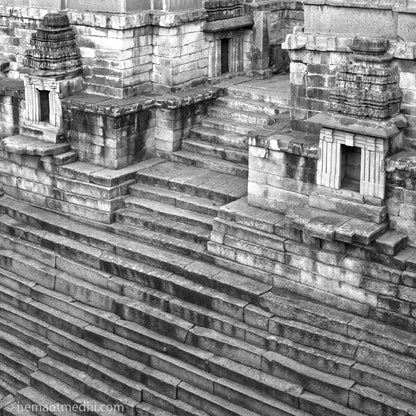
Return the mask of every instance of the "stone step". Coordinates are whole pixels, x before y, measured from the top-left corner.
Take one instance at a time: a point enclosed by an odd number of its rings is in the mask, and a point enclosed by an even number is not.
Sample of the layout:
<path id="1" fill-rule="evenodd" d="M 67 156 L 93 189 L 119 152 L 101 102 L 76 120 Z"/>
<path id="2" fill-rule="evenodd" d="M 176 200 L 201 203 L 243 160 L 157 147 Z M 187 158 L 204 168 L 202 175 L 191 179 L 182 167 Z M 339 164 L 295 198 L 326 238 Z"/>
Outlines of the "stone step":
<path id="1" fill-rule="evenodd" d="M 29 385 L 29 376 L 19 371 L 14 368 L 7 365 L 2 361 L 0 364 L 0 378 L 3 382 L 8 384 L 15 392 Z"/>
<path id="2" fill-rule="evenodd" d="M 75 416 L 78 414 L 67 410 L 63 407 L 58 409 L 58 403 L 53 399 L 31 387 L 26 387 L 18 392 L 17 396 L 17 400 L 22 406 L 26 406 L 33 409 L 36 412 L 40 412 L 40 409 L 47 409 L 40 413 L 50 416 Z"/>
<path id="3" fill-rule="evenodd" d="M 234 377 L 239 377 L 239 380 L 243 377 L 247 378 L 247 375 L 250 374 L 245 367 L 240 365 L 240 366 L 242 369 L 241 373 L 240 374 L 236 373 L 236 372 L 235 368 L 233 371 L 234 373 Z M 220 363 L 222 364 L 218 366 L 218 362 L 215 364 L 219 367 L 217 368 L 223 369 L 220 371 L 225 371 L 229 372 L 231 368 L 233 368 L 239 364 L 234 364 L 234 367 L 228 363 L 228 365 L 224 365 L 224 363 Z M 99 340 L 101 339 L 99 338 L 97 338 L 97 331 L 100 331 L 95 328 L 91 328 L 93 329 L 87 329 L 87 334 L 92 330 L 95 335 L 93 338 L 99 345 L 103 345 L 103 342 Z M 264 382 L 270 387 L 271 384 L 269 380 L 265 379 L 264 378 Z M 253 383 L 253 380 L 258 380 L 258 377 L 254 377 L 254 379 L 248 384 Z M 141 335 L 140 330 L 139 328 L 138 335 L 140 337 L 142 337 L 142 333 Z M 83 347 L 84 349 L 86 344 L 86 342 L 85 341 L 82 343 Z M 100 351 L 99 356 L 100 357 L 104 356 L 103 355 L 102 351 Z M 125 342 L 121 341 L 121 345 L 126 345 Z M 115 361 L 118 362 L 120 362 L 120 357 L 119 359 Z M 112 359 L 114 359 L 114 354 L 112 354 Z M 177 371 L 177 367 L 172 371 Z M 334 403 L 332 403 L 331 406 L 334 406 Z M 89 338 L 89 336 L 87 336 L 87 341 Z M 118 364 L 115 364 L 116 368 Z M 255 381 L 256 384 L 259 381 Z M 222 376 L 225 374 L 221 373 Z M 219 360 L 225 360 L 223 359 L 219 358 L 221 359 Z M 125 351 L 125 346 L 124 349 L 123 351 Z M 101 333 L 103 333 L 103 331 L 102 330 Z M 180 356 L 183 357 L 183 355 Z M 247 383 L 244 384 L 247 385 Z M 131 344 L 134 345 L 136 344 Z M 140 336 L 139 334 L 140 332 Z"/>
<path id="4" fill-rule="evenodd" d="M 387 214 L 386 206 L 379 206 L 367 204 L 360 202 L 351 201 L 346 199 L 340 199 L 331 195 L 326 191 L 320 193 L 316 192 L 312 193 L 309 199 L 309 205 L 311 208 L 315 208 L 324 212 L 332 212 L 340 215 L 344 215 L 355 218 L 364 222 L 368 222 L 377 224 L 381 224 L 385 221 Z M 378 237 L 378 234 L 374 239 Z"/>
<path id="5" fill-rule="evenodd" d="M 269 293 L 261 296 L 260 304 L 266 309 L 281 318 L 306 324 L 311 324 L 320 329 L 359 341 L 364 341 L 392 351 L 399 354 L 403 354 L 411 357 L 416 358 L 416 336 L 400 329 L 368 319 L 359 317 L 352 314 L 335 309 L 334 308 L 286 290 L 280 290 L 274 289 L 273 293 Z"/>
<path id="6" fill-rule="evenodd" d="M 96 338 L 99 332 L 97 333 L 98 330 L 96 328 L 92 328 L 88 330 L 90 331 L 94 330 L 95 336 L 95 338 L 93 339 L 97 340 L 97 338 Z M 179 362 L 174 366 L 176 367 L 171 370 L 173 373 L 177 373 L 178 371 Z M 122 345 L 126 346 L 125 341 L 120 344 L 121 345 Z M 185 379 L 187 378 L 182 375 L 181 379 Z M 141 356 L 139 357 L 144 357 L 143 353 L 139 355 Z M 89 338 L 89 336 L 88 336 L 84 339 L 88 340 Z M 103 342 L 99 342 L 100 345 L 103 345 Z M 183 365 L 182 363 L 182 371 L 184 370 Z M 104 331 L 101 331 L 101 334 L 104 334 Z M 164 368 L 166 365 L 165 363 Z M 136 344 L 131 344 L 134 345 Z M 213 339 L 215 339 L 214 337 Z M 150 355 L 149 353 L 148 355 Z M 85 338 L 85 335 L 84 336 Z M 107 343 L 108 345 L 108 342 Z M 154 354 L 153 355 L 154 357 Z"/>
<path id="7" fill-rule="evenodd" d="M 78 159 L 78 153 L 72 150 L 67 152 L 57 155 L 53 157 L 53 163 L 57 165 L 61 166 L 76 162 Z"/>
<path id="8" fill-rule="evenodd" d="M 208 199 L 223 204 L 239 199 L 247 193 L 247 180 L 231 175 L 223 174 L 204 169 L 166 161 L 150 168 L 145 171 L 141 171 L 137 173 L 137 181 L 148 185 L 156 186 L 190 195 Z"/>
<path id="9" fill-rule="evenodd" d="M 2 410 L 2 416 L 39 416 L 34 413 L 30 411 L 20 407 L 17 402 L 12 402 L 14 403 L 9 404 L 3 409 Z"/>
<path id="10" fill-rule="evenodd" d="M 209 156 L 235 163 L 241 164 L 248 165 L 248 151 L 246 150 L 220 145 L 214 143 L 202 142 L 190 139 L 182 140 L 182 150 L 193 153 L 195 153 L 206 156 Z"/>
<path id="11" fill-rule="evenodd" d="M 48 356 L 60 362 L 68 363 L 72 369 L 78 370 L 89 376 L 106 384 L 128 396 L 130 398 L 140 403 L 136 405 L 136 410 L 139 415 L 152 415 L 171 416 L 175 414 L 186 416 L 207 416 L 205 413 L 198 410 L 176 400 L 170 399 L 168 397 L 150 390 L 143 384 L 128 378 L 103 366 L 97 362 L 79 355 L 79 353 L 73 352 L 65 348 L 53 345 L 48 350 Z"/>
<path id="12" fill-rule="evenodd" d="M 201 123 L 201 127 L 207 127 L 213 129 L 220 130 L 223 132 L 230 132 L 235 133 L 246 136 L 252 131 L 258 129 L 258 126 L 250 125 L 232 120 L 223 118 L 221 112 L 219 117 L 215 117 L 211 116 L 204 118 Z"/>
<path id="13" fill-rule="evenodd" d="M 0 414 L 6 414 L 2 412 L 5 410 L 3 409 L 7 407 L 7 406 L 15 401 L 14 399 L 16 392 L 13 387 L 8 382 L 0 380 Z"/>
<path id="14" fill-rule="evenodd" d="M 323 372 L 301 364 L 296 361 L 272 351 L 268 351 L 263 355 L 262 370 L 270 374 L 275 375 L 287 380 L 300 384 L 308 391 L 333 401 L 342 405 L 348 407 L 349 390 L 355 385 L 354 381 L 336 376 L 327 374 Z"/>
<path id="15" fill-rule="evenodd" d="M 3 351 L 5 350 L 12 351 L 17 356 L 24 357 L 24 360 L 35 364 L 39 359 L 45 356 L 45 352 L 36 347 L 26 343 L 18 338 L 14 336 L 4 332 L 0 332 L 0 347 Z"/>
<path id="16" fill-rule="evenodd" d="M 242 101 L 251 100 L 258 102 L 270 103 L 281 108 L 290 108 L 290 81 L 287 76 L 282 76 L 279 80 L 274 77 L 270 79 L 270 86 L 264 84 L 258 87 L 252 82 L 250 86 L 242 84 L 233 85 L 227 88 L 227 93 L 229 97 L 236 97 Z"/>
<path id="17" fill-rule="evenodd" d="M 217 129 L 209 127 L 200 126 L 196 126 L 191 129 L 189 136 L 190 139 L 211 143 L 215 143 L 219 145 L 226 146 L 243 150 L 248 150 L 248 140 L 247 135 L 233 132 L 225 131 L 221 129 Z"/>
<path id="18" fill-rule="evenodd" d="M 218 214 L 218 209 L 221 205 L 221 204 L 206 198 L 201 198 L 194 196 L 184 194 L 184 193 L 158 187 L 154 186 L 150 186 L 142 183 L 137 183 L 129 187 L 129 194 L 132 196 L 137 198 L 154 200 L 164 204 L 171 205 L 176 207 L 212 217 L 216 217 Z"/>
<path id="19" fill-rule="evenodd" d="M 172 251 L 198 259 L 205 258 L 206 251 L 205 245 L 209 238 L 209 232 L 205 230 L 183 225 L 178 226 L 175 222 L 154 217 L 147 215 L 145 216 L 138 211 L 126 210 L 120 210 L 115 213 L 115 220 L 118 221 L 105 228 L 118 235 L 144 242 L 153 246 Z"/>
<path id="20" fill-rule="evenodd" d="M 90 330 L 94 335 L 92 339 L 100 345 L 105 345 L 109 347 L 109 341 L 103 342 L 106 338 L 102 339 L 103 335 L 105 338 L 105 331 L 100 331 L 95 328 L 89 328 L 86 333 L 86 341 L 90 340 Z M 56 378 L 56 373 L 54 369 L 59 368 L 59 371 L 62 371 L 62 365 L 59 366 L 51 364 L 50 359 L 46 358 L 40 361 L 40 370 L 51 375 L 51 371 Z M 182 371 L 182 375 L 181 379 L 188 380 L 188 379 L 183 372 L 189 367 L 185 365 L 179 361 L 175 364 L 175 360 L 170 363 L 174 365 L 170 371 L 172 373 L 178 373 L 178 371 Z M 156 363 L 162 358 L 159 356 L 158 360 L 156 360 L 157 355 L 148 351 L 147 356 L 152 358 L 157 361 L 155 363 L 156 368 L 160 365 Z M 125 350 L 129 346 L 127 342 L 121 340 L 118 345 Z M 191 368 L 187 371 L 195 377 L 195 368 L 193 371 Z M 167 362 L 165 357 L 165 364 L 160 363 L 161 367 L 162 368 L 166 369 Z M 139 355 L 141 359 L 145 359 L 147 353 L 142 353 Z M 137 344 L 131 344 L 129 348 L 137 348 Z M 73 377 L 73 381 L 77 383 L 77 378 L 78 377 Z M 67 379 L 63 379 L 66 383 L 71 385 Z M 270 399 L 266 405 L 271 407 Z M 252 393 L 252 396 L 255 398 L 256 394 Z M 274 405 L 278 405 L 279 403 L 275 401 Z M 57 378 L 62 380 L 62 376 Z M 283 381 L 280 385 L 285 385 Z M 77 388 L 79 389 L 79 385 L 77 384 Z M 229 390 L 231 386 L 227 386 Z M 82 381 L 85 382 L 85 377 Z M 90 392 L 87 393 L 91 396 Z M 99 337 L 101 333 L 101 339 Z M 85 342 L 83 344 L 85 347 Z M 257 397 L 259 401 L 258 394 Z M 102 351 L 101 354 L 102 357 Z"/>
<path id="21" fill-rule="evenodd" d="M 242 100 L 238 98 L 228 95 L 229 96 L 220 97 L 216 99 L 215 104 L 218 106 L 226 107 L 249 112 L 259 113 L 263 113 L 268 116 L 272 117 L 280 113 L 279 107 L 271 103 L 267 103 L 263 101 L 249 99 L 249 98 Z"/>
<path id="22" fill-rule="evenodd" d="M 11 404 L 15 402 L 14 395 L 10 393 L 6 387 L 3 387 L 1 380 L 0 381 L 0 413 L 2 413 L 4 408 Z"/>
<path id="23" fill-rule="evenodd" d="M 97 289 L 93 286 L 75 279 L 65 275 L 65 273 L 61 273 L 55 277 L 56 286 L 62 287 L 65 296 L 58 294 L 53 290 L 39 287 L 33 288 L 31 297 L 35 300 L 33 307 L 39 309 L 42 301 L 42 308 L 46 314 L 54 307 L 57 311 L 57 315 L 59 319 L 60 312 L 67 317 L 71 316 L 75 319 L 84 319 L 93 324 L 111 329 L 118 316 L 125 320 L 132 320 L 145 326 L 167 334 L 179 340 L 184 340 L 193 325 L 182 319 L 163 312 L 158 309 L 126 297 L 116 295 L 103 289 Z M 3 345 L 4 340 L 8 341 L 6 345 L 15 345 L 15 349 L 24 353 L 32 353 L 34 361 L 43 356 L 44 352 L 39 351 L 34 347 L 29 350 L 30 346 L 20 346 L 18 340 L 8 340 L 11 336 L 0 334 L 0 345 Z M 30 261 L 12 252 L 0 252 L 0 256 L 2 260 L 6 257 L 10 262 L 17 262 Z M 103 311 L 100 321 L 100 311 L 95 311 L 91 308 L 99 308 Z M 109 313 L 113 310 L 117 310 L 117 315 Z M 83 307 L 78 302 L 85 303 L 88 307 Z M 72 302 L 71 293 L 77 302 Z M 34 271 L 36 274 L 36 268 L 34 264 Z M 14 271 L 13 266 L 9 267 Z"/>
<path id="24" fill-rule="evenodd" d="M 208 310 L 183 300 L 178 300 L 168 297 L 161 292 L 143 286 L 136 283 L 127 284 L 121 280 L 120 286 L 125 285 L 123 292 L 134 299 L 144 302 L 151 300 L 151 305 L 164 310 L 168 309 L 171 313 L 196 325 L 207 327 L 223 333 L 223 334 L 244 340 L 250 333 L 253 337 L 252 343 L 260 347 L 268 345 L 268 340 L 269 334 L 264 331 L 253 331 L 248 325 L 213 311 Z M 319 362 L 320 366 L 330 370 L 341 367 L 342 363 L 341 359 L 336 357 L 331 360 L 331 357 L 323 356 L 317 351 L 305 351 L 304 347 L 293 343 L 290 345 L 286 345 L 281 349 L 294 357 L 303 354 L 304 361 L 310 365 L 314 366 L 316 355 L 321 357 Z M 82 287 L 84 283 L 74 280 L 73 284 L 77 286 Z M 285 340 L 283 338 L 278 341 L 279 347 L 284 345 Z M 113 279 L 114 284 L 118 284 L 118 281 Z"/>
<path id="25" fill-rule="evenodd" d="M 31 373 L 36 370 L 36 363 L 26 357 L 19 354 L 8 348 L 0 347 L 0 354 L 1 362 L 9 367 L 19 371 L 22 374 L 27 376 Z"/>
<path id="26" fill-rule="evenodd" d="M 407 243 L 408 237 L 403 233 L 391 230 L 388 230 L 383 234 L 375 240 L 374 245 L 377 251 L 381 253 L 385 254 L 389 256 L 394 256 L 407 247 Z"/>
<path id="27" fill-rule="evenodd" d="M 84 406 L 88 408 L 88 413 L 92 416 L 103 416 L 107 413 L 101 409 L 104 407 L 102 402 L 95 400 L 87 395 L 63 382 L 54 377 L 40 371 L 31 374 L 31 387 L 39 392 L 43 395 L 47 396 L 59 403 L 71 406 Z M 125 413 L 114 410 L 110 412 L 115 416 L 121 415 Z M 36 401 L 36 396 L 34 398 Z"/>
<path id="28" fill-rule="evenodd" d="M 349 401 L 350 408 L 365 412 L 366 415 L 377 416 L 384 414 L 399 415 L 416 415 L 416 406 L 412 403 L 403 402 L 393 398 L 372 388 L 356 385 L 351 389 Z"/>
<path id="29" fill-rule="evenodd" d="M 211 171 L 223 174 L 236 176 L 240 178 L 248 178 L 248 170 L 247 165 L 244 164 L 231 162 L 227 160 L 220 159 L 214 156 L 202 155 L 184 150 L 180 150 L 173 153 L 166 154 L 164 157 L 170 161 L 205 169 L 211 170 Z"/>
<path id="30" fill-rule="evenodd" d="M 211 308 L 222 308 L 223 313 L 233 315 L 238 312 L 241 317 L 243 309 L 249 301 L 257 302 L 258 296 L 268 291 L 271 287 L 255 282 L 233 273 L 223 271 L 217 267 L 196 261 L 187 261 L 181 270 L 181 274 L 186 276 L 174 275 L 168 271 L 156 267 L 161 266 L 165 268 L 175 260 L 179 268 L 181 257 L 170 255 L 170 261 L 157 266 L 147 265 L 117 255 L 103 254 L 99 251 L 96 255 L 100 256 L 103 263 L 104 273 L 106 268 L 113 269 L 119 276 L 135 282 L 142 283 L 150 287 L 161 288 L 168 293 L 186 299 L 193 299 L 200 304 L 209 304 Z M 55 249 L 65 255 L 70 254 L 88 252 L 88 246 L 79 242 L 75 253 L 72 240 L 65 237 L 54 238 L 52 233 L 47 236 L 49 240 L 45 240 L 44 231 L 37 235 L 37 229 L 27 225 L 20 226 L 18 222 L 1 217 L 0 226 L 8 222 L 9 231 L 17 234 L 22 238 L 28 237 L 32 239 L 38 238 L 40 242 L 50 246 L 59 242 Z M 72 262 L 60 257 L 58 263 L 58 269 L 73 273 L 77 266 Z M 85 260 L 80 272 L 82 278 L 91 276 L 91 272 L 86 272 L 86 267 L 100 268 L 92 257 Z M 146 246 L 141 245 L 132 245 L 131 241 L 128 249 L 144 253 Z M 124 246 L 124 240 L 118 240 L 118 247 Z M 92 274 L 91 281 L 95 283 L 97 278 Z M 164 252 L 160 252 L 160 259 L 164 259 Z M 104 233 L 101 241 L 106 241 Z M 106 277 L 103 284 L 107 285 Z M 157 253 L 154 247 L 152 252 Z M 75 237 L 81 241 L 81 237 Z M 72 228 L 72 232 L 76 229 Z"/>
<path id="31" fill-rule="evenodd" d="M 164 218 L 203 229 L 212 230 L 213 218 L 207 215 L 198 213 L 182 208 L 165 204 L 155 200 L 143 199 L 132 196 L 125 197 L 125 205 L 127 209 L 138 209 L 141 211 L 157 214 Z"/>
<path id="32" fill-rule="evenodd" d="M 11 136 L 3 139 L 1 143 L 3 148 L 8 152 L 16 154 L 20 154 L 36 156 L 55 156 L 64 153 L 68 152 L 70 149 L 70 145 L 67 143 L 57 143 L 57 144 L 41 140 L 24 135 L 17 135 L 15 136 Z"/>
<path id="33" fill-rule="evenodd" d="M 253 126 L 266 126 L 274 124 L 274 116 L 270 116 L 262 112 L 255 112 L 243 110 L 220 106 L 215 105 L 208 108 L 208 116 L 215 118 L 221 118 L 225 121 L 232 120 L 236 122 Z"/>
<path id="34" fill-rule="evenodd" d="M 120 411 L 129 416 L 135 416 L 135 409 L 139 402 L 134 399 L 129 397 L 122 392 L 115 389 L 98 379 L 94 378 L 80 370 L 75 369 L 63 362 L 50 357 L 45 357 L 39 361 L 39 370 L 53 377 L 78 390 L 80 394 L 84 394 L 98 401 L 115 407 L 113 408 L 121 407 Z"/>

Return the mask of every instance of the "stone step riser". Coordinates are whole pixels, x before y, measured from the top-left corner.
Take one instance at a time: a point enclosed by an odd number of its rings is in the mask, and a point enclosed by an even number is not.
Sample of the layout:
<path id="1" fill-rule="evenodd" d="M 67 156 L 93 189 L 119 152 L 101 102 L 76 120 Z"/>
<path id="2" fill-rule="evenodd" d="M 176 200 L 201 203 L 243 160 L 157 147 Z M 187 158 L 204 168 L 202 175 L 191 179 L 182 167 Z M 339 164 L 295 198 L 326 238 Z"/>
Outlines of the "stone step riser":
<path id="1" fill-rule="evenodd" d="M 247 126 L 241 124 L 229 123 L 224 119 L 220 118 L 208 117 L 202 120 L 201 126 L 205 127 L 209 127 L 215 129 L 221 130 L 227 132 L 227 131 L 240 134 L 245 136 L 249 134 L 249 132 L 255 129 L 255 127 L 247 125 Z"/>
<path id="2" fill-rule="evenodd" d="M 197 143 L 185 140 L 182 144 L 182 149 L 190 152 L 208 156 L 215 157 L 219 159 L 225 160 L 236 163 L 248 165 L 248 153 L 231 149 L 220 149 Z"/>
<path id="3" fill-rule="evenodd" d="M 165 180 L 154 177 L 149 177 L 145 175 L 141 175 L 138 171 L 137 176 L 138 182 L 144 184 L 163 188 L 168 189 L 179 192 L 182 192 L 189 195 L 212 200 L 221 204 L 225 204 L 234 200 L 228 195 L 224 193 L 211 191 L 197 186 L 184 183 L 180 183 L 172 181 L 167 184 Z"/>
<path id="4" fill-rule="evenodd" d="M 195 233 L 189 232 L 180 229 L 167 226 L 165 224 L 143 218 L 137 217 L 137 215 L 129 215 L 128 211 L 124 211 L 115 213 L 115 221 L 121 224 L 130 225 L 136 227 L 145 228 L 153 231 L 171 236 L 175 238 L 198 244 L 206 245 L 208 238 Z M 179 253 L 190 254 L 199 258 L 201 254 L 197 251 L 190 253 L 189 250 L 176 247 L 171 244 L 167 246 L 160 242 L 160 247 L 165 247 L 169 249 L 173 249 Z M 157 245 L 157 242 L 153 243 Z"/>
<path id="5" fill-rule="evenodd" d="M 282 98 L 270 96 L 266 94 L 260 94 L 248 91 L 244 91 L 231 88 L 227 90 L 228 96 L 227 94 L 226 98 L 241 100 L 247 99 L 246 100 L 258 101 L 259 103 L 263 102 L 266 104 L 270 104 L 283 109 L 287 109 L 291 106 L 289 100 Z"/>
<path id="6" fill-rule="evenodd" d="M 18 374 L 16 373 L 16 369 L 6 367 L 3 362 L 0 368 L 0 380 L 8 385 L 12 390 L 17 391 L 29 385 L 29 376 L 25 373 L 21 372 Z"/>
<path id="7" fill-rule="evenodd" d="M 87 341 L 97 343 L 97 345 L 105 345 L 116 351 L 121 347 L 115 346 L 117 345 L 110 346 L 109 341 L 99 337 L 98 338 L 96 333 L 92 338 L 88 333 L 88 331 L 84 333 L 84 339 Z M 175 374 L 178 370 L 179 369 L 175 366 L 171 367 L 171 368 L 168 372 L 168 367 L 165 366 L 169 364 L 165 364 L 163 367 L 168 373 L 172 373 Z M 195 378 L 195 374 L 189 374 L 189 379 Z M 41 367 L 43 368 L 40 368 L 41 371 L 45 372 L 45 368 Z M 115 364 L 115 368 L 110 368 L 114 370 L 117 368 L 117 364 Z M 292 401 L 292 399 L 288 398 L 287 401 Z M 126 354 L 125 346 L 123 350 Z M 184 380 L 187 380 L 186 376 Z M 236 378 L 236 376 L 233 377 Z M 200 382 L 199 385 L 201 384 Z"/>
<path id="8" fill-rule="evenodd" d="M 208 111 L 208 116 L 218 118 L 222 118 L 225 120 L 233 120 L 237 122 L 253 126 L 265 126 L 274 124 L 274 119 L 266 115 L 263 115 L 259 113 L 243 113 L 237 110 L 230 109 L 226 107 L 211 107 Z"/>
<path id="9" fill-rule="evenodd" d="M 169 212 L 167 209 L 163 212 L 159 211 L 155 208 L 153 209 L 147 206 L 140 203 L 140 200 L 134 201 L 134 202 L 128 199 L 126 199 L 125 205 L 127 209 L 131 209 L 132 210 L 137 209 L 141 211 L 146 217 L 146 213 L 154 214 L 166 219 L 199 228 L 207 230 L 212 230 L 212 224 L 210 220 L 209 223 L 200 221 L 192 217 L 193 216 L 178 215 L 174 212 Z"/>
<path id="10" fill-rule="evenodd" d="M 201 158 L 194 158 L 192 153 L 188 152 L 185 154 L 178 152 L 173 153 L 167 153 L 162 156 L 172 162 L 180 163 L 189 166 L 194 166 L 198 168 L 207 169 L 219 173 L 224 174 L 231 175 L 243 178 L 248 178 L 248 171 L 247 167 L 243 165 L 234 164 L 223 164 Z"/>
<path id="11" fill-rule="evenodd" d="M 198 201 L 193 201 L 190 197 L 186 198 L 181 198 L 169 195 L 165 195 L 160 189 L 156 187 L 152 188 L 141 189 L 137 186 L 131 186 L 128 193 L 132 196 L 139 198 L 147 199 L 160 202 L 165 204 L 174 206 L 178 208 L 185 209 L 197 213 L 213 217 L 216 217 L 218 214 L 218 209 L 213 206 L 207 206 L 207 203 L 203 204 L 202 203 L 198 204 Z M 210 202 L 210 205 L 215 205 Z"/>
<path id="12" fill-rule="evenodd" d="M 192 139 L 209 143 L 214 143 L 218 145 L 233 147 L 242 150 L 248 150 L 248 140 L 246 135 L 235 136 L 229 133 L 222 132 L 212 129 L 212 132 L 198 130 L 195 128 L 190 131 L 189 137 Z"/>
<path id="13" fill-rule="evenodd" d="M 234 97 L 228 96 L 224 96 L 226 97 L 221 97 L 216 100 L 215 105 L 249 112 L 260 113 L 264 113 L 265 115 L 273 117 L 279 114 L 279 109 L 277 106 L 273 106 L 268 103 L 263 102 L 259 101 L 249 101 L 251 102 L 241 100 Z"/>

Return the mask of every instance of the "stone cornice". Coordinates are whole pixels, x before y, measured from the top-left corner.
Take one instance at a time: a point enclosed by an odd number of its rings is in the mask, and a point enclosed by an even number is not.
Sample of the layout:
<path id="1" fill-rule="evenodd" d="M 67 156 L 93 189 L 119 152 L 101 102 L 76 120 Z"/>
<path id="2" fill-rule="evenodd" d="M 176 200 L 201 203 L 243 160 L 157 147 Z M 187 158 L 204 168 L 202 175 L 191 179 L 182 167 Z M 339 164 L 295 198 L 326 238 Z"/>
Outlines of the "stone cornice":
<path id="1" fill-rule="evenodd" d="M 350 46 L 352 43 L 353 37 L 322 34 L 309 34 L 301 32 L 296 33 L 287 35 L 285 43 L 282 44 L 283 49 L 292 50 L 299 50 L 303 49 L 315 51 L 352 53 Z M 389 52 L 397 59 L 401 59 L 412 60 L 416 59 L 416 42 L 407 42 L 391 40 Z"/>
<path id="2" fill-rule="evenodd" d="M 339 7 L 377 9 L 392 10 L 398 8 L 403 8 L 407 7 L 408 0 L 374 0 L 370 1 L 366 0 L 304 0 L 304 5 L 328 6 Z"/>
<path id="3" fill-rule="evenodd" d="M 121 14 L 79 11 L 65 9 L 71 25 L 87 26 L 119 30 L 126 30 L 139 27 L 146 26 L 173 27 L 192 22 L 205 21 L 207 16 L 206 10 L 202 9 L 190 11 L 176 12 L 150 11 L 135 13 Z M 15 7 L 0 5 L 0 17 L 34 20 L 41 20 L 50 10 L 51 9 Z"/>
<path id="4" fill-rule="evenodd" d="M 158 108 L 169 110 L 174 110 L 208 100 L 216 98 L 223 94 L 223 90 L 218 87 L 208 87 L 175 94 L 165 94 L 159 97 L 151 97 L 141 96 L 124 99 L 110 98 L 103 96 L 82 94 L 73 96 L 66 99 L 62 100 L 62 107 L 68 110 L 80 110 L 84 112 L 90 112 L 111 117 L 117 117 L 142 111 Z"/>

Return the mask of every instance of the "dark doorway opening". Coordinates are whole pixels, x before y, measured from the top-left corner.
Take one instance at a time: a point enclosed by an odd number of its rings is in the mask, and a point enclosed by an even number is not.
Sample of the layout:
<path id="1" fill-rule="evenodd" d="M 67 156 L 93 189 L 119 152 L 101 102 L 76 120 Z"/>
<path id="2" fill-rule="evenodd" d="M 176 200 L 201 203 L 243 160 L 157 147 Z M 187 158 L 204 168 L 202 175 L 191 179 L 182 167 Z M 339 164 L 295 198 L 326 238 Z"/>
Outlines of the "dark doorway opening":
<path id="1" fill-rule="evenodd" d="M 225 39 L 221 39 L 221 74 L 224 74 L 229 72 L 229 50 L 230 40 L 226 38 Z"/>
<path id="2" fill-rule="evenodd" d="M 341 145 L 341 188 L 350 190 L 360 192 L 361 165 L 361 148 Z"/>
<path id="3" fill-rule="evenodd" d="M 50 114 L 50 109 L 49 98 L 50 92 L 45 90 L 41 90 L 39 91 L 40 97 L 40 121 L 47 122 L 49 122 Z"/>

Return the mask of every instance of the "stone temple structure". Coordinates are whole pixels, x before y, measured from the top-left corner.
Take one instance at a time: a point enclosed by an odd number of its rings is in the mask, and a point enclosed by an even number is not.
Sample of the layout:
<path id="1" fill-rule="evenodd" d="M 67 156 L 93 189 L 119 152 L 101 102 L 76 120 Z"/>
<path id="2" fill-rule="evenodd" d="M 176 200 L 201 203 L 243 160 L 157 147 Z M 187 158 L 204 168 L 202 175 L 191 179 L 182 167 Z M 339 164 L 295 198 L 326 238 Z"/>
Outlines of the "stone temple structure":
<path id="1" fill-rule="evenodd" d="M 416 416 L 416 7 L 414 0 L 33 0 L 0 0 L 0 416 L 46 415 L 207 416 Z"/>

